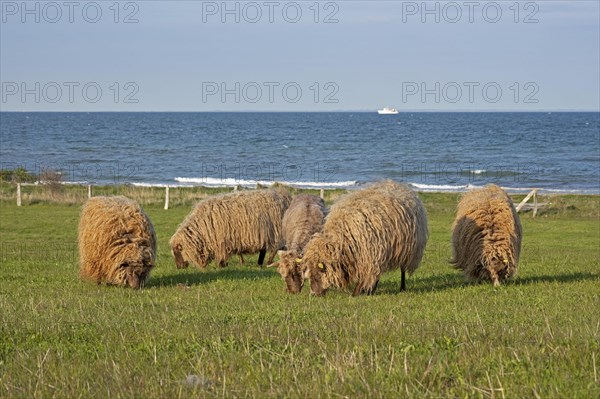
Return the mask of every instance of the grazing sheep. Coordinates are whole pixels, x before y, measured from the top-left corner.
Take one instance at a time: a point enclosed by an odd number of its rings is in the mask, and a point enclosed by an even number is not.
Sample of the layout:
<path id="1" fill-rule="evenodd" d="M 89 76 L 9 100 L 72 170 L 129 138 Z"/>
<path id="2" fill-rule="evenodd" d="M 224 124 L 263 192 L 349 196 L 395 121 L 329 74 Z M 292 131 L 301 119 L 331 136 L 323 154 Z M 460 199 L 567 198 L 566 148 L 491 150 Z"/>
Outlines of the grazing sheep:
<path id="1" fill-rule="evenodd" d="M 142 287 L 149 277 L 156 260 L 156 238 L 153 226 L 149 218 L 135 201 L 122 196 L 113 197 L 95 197 L 88 200 L 83 206 L 79 224 L 78 238 L 80 261 L 80 276 L 85 279 L 97 282 L 131 287 L 135 289 Z"/>
<path id="2" fill-rule="evenodd" d="M 516 275 L 521 246 L 522 229 L 518 215 L 510 198 L 499 186 L 491 185 L 466 193 L 458 204 L 457 215 L 453 225 L 452 240 L 454 256 L 451 262 L 455 268 L 462 270 L 466 279 L 472 281 L 491 281 L 496 287 L 502 281 Z"/>
<path id="3" fill-rule="evenodd" d="M 267 250 L 271 251 L 270 264 L 277 250 L 283 247 L 281 230 L 283 215 L 290 202 L 290 194 L 284 189 L 246 191 L 216 196 L 199 202 L 181 224 L 170 240 L 170 244 L 177 268 L 186 268 L 190 261 L 203 269 L 213 258 L 220 267 L 224 267 L 228 258 L 235 254 L 244 254 L 260 252 L 257 264 L 262 265 Z"/>
<path id="4" fill-rule="evenodd" d="M 294 197 L 283 217 L 282 226 L 286 250 L 282 250 L 278 251 L 279 261 L 268 266 L 271 267 L 276 267 L 286 284 L 289 293 L 300 293 L 304 282 L 303 276 L 305 271 L 302 262 L 305 247 L 313 234 L 321 231 L 326 213 L 326 209 L 323 199 L 315 195 L 301 194 Z"/>
<path id="5" fill-rule="evenodd" d="M 402 270 L 401 290 L 406 290 L 405 273 L 413 273 L 420 264 L 428 238 L 427 217 L 424 207 L 416 193 L 407 186 L 398 184 L 392 181 L 383 181 L 365 189 L 347 194 L 333 205 L 323 227 L 322 233 L 316 233 L 306 246 L 303 259 L 311 285 L 311 293 L 322 296 L 330 286 L 345 287 L 352 283 L 356 283 L 353 295 L 373 294 L 377 286 L 382 273 L 399 268 Z"/>

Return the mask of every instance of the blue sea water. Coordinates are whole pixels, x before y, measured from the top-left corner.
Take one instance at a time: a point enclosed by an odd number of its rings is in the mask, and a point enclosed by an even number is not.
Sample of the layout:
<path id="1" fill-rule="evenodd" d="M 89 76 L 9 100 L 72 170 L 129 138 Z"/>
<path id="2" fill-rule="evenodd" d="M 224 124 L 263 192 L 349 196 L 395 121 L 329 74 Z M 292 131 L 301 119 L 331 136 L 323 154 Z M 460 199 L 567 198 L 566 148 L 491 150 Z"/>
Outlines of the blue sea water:
<path id="1" fill-rule="evenodd" d="M 267 184 L 278 181 L 304 187 L 351 187 L 386 178 L 410 183 L 422 191 L 459 191 L 489 183 L 495 183 L 512 190 L 540 188 L 548 192 L 600 193 L 600 113 L 401 113 L 397 115 L 379 115 L 373 113 L 43 113 L 1 112 L 0 117 L 0 158 L 2 170 L 21 166 L 34 173 L 50 170 L 60 171 L 66 183 L 130 184 L 145 185 L 161 184 L 218 186 Z"/>

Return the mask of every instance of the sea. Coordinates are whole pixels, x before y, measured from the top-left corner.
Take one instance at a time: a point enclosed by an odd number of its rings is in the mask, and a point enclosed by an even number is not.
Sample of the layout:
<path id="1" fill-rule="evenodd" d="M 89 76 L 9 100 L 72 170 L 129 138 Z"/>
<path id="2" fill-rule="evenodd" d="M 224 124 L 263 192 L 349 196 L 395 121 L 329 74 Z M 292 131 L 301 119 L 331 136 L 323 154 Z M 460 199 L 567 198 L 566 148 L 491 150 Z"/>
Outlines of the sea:
<path id="1" fill-rule="evenodd" d="M 127 184 L 141 186 L 205 186 L 209 187 L 269 185 L 278 182 L 304 188 L 356 188 L 377 180 L 388 179 L 411 184 L 419 191 L 440 191 L 459 192 L 493 182 L 515 193 L 537 188 L 547 193 L 573 193 L 600 194 L 600 112 L 483 113 L 421 112 L 380 115 L 374 112 L 259 113 L 255 112 L 175 113 L 154 112 L 134 113 L 92 112 L 69 113 L 55 112 L 1 112 L 0 117 L 0 162 L 3 170 L 21 167 L 37 175 L 50 171 L 59 173 L 65 184 Z"/>

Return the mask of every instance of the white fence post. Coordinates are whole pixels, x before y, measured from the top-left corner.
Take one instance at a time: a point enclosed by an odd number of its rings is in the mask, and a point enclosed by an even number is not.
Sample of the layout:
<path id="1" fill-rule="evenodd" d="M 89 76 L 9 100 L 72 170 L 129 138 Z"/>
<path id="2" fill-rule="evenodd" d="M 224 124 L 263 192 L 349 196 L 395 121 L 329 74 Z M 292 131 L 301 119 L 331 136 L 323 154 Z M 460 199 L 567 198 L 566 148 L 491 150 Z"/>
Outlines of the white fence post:
<path id="1" fill-rule="evenodd" d="M 21 184 L 19 183 L 17 183 L 17 206 L 21 207 L 20 206 L 22 205 L 21 190 Z"/>
<path id="2" fill-rule="evenodd" d="M 323 199 L 324 199 L 324 190 L 322 187 L 320 190 L 320 198 Z"/>
<path id="3" fill-rule="evenodd" d="M 91 184 L 88 184 L 87 189 L 88 195 L 88 199 L 92 197 L 92 188 Z"/>
<path id="4" fill-rule="evenodd" d="M 169 209 L 169 186 L 166 186 L 165 189 L 165 202 L 164 209 L 167 210 Z"/>

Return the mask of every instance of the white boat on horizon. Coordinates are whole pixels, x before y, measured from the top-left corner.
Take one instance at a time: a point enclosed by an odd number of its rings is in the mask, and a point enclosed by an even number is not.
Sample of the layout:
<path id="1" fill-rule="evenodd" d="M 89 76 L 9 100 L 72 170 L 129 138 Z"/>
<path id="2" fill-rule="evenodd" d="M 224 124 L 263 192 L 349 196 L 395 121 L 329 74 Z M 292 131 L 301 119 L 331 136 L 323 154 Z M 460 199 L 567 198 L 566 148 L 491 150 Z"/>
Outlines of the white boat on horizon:
<path id="1" fill-rule="evenodd" d="M 389 107 L 384 107 L 383 109 L 379 109 L 377 110 L 378 114 L 398 114 L 398 113 L 397 109 Z"/>

